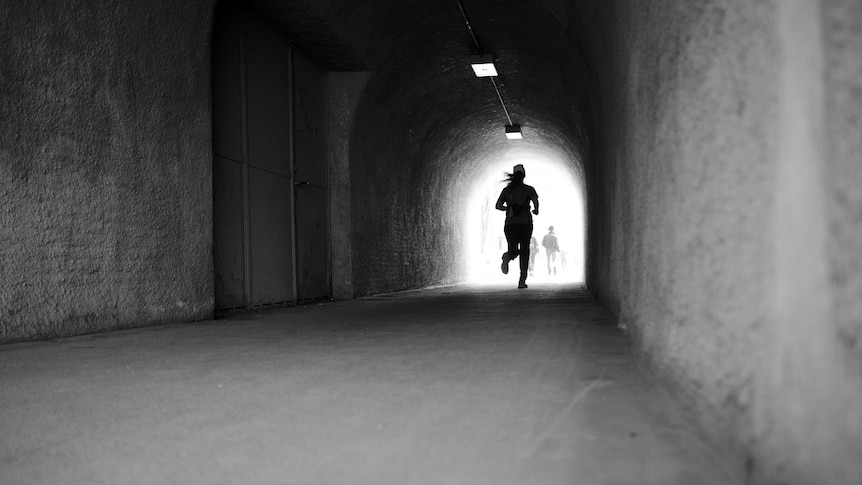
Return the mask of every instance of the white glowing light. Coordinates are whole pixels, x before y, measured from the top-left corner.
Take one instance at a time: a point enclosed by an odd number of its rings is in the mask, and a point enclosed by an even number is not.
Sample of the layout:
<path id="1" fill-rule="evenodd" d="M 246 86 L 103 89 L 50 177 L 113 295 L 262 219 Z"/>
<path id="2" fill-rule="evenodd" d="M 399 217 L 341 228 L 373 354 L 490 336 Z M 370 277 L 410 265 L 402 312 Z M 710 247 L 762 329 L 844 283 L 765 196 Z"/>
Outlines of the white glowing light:
<path id="1" fill-rule="evenodd" d="M 498 74 L 493 61 L 493 56 L 489 55 L 483 56 L 471 56 L 471 65 L 477 77 L 485 77 L 498 76 Z"/>
<path id="2" fill-rule="evenodd" d="M 507 249 L 503 230 L 506 214 L 493 208 L 503 186 L 504 172 L 511 172 L 514 165 L 520 163 L 526 167 L 526 183 L 533 186 L 539 195 L 540 208 L 539 215 L 533 215 L 534 236 L 540 246 L 549 226 L 554 225 L 561 249 L 566 251 L 566 269 L 562 267 L 561 261 L 557 261 L 557 274 L 548 274 L 546 252 L 541 248 L 534 262 L 534 274 L 527 279 L 528 283 L 544 284 L 582 282 L 584 277 L 584 204 L 582 182 L 555 151 L 518 144 L 502 155 L 496 154 L 483 173 L 477 173 L 466 205 L 467 213 L 464 221 L 465 249 L 469 282 L 475 283 L 517 285 L 518 260 L 510 262 L 508 275 L 503 275 L 500 269 L 501 254 Z"/>

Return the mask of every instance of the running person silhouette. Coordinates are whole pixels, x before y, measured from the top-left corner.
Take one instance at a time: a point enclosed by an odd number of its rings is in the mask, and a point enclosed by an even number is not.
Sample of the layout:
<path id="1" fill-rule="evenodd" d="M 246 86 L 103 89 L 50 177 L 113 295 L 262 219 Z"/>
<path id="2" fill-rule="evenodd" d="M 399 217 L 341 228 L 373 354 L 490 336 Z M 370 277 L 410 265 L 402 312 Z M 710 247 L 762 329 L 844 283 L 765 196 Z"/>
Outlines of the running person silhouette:
<path id="1" fill-rule="evenodd" d="M 523 165 L 519 164 L 514 166 L 512 174 L 506 173 L 507 186 L 503 189 L 496 203 L 495 208 L 506 212 L 504 231 L 508 246 L 507 250 L 502 256 L 501 270 L 504 274 L 508 274 L 508 263 L 520 256 L 520 275 L 518 288 L 527 288 L 526 280 L 528 272 L 530 249 L 530 240 L 532 236 L 533 228 L 532 216 L 530 212 L 530 204 L 532 200 L 533 206 L 532 214 L 539 215 L 539 205 L 537 191 L 531 186 L 524 184 L 525 170 Z"/>

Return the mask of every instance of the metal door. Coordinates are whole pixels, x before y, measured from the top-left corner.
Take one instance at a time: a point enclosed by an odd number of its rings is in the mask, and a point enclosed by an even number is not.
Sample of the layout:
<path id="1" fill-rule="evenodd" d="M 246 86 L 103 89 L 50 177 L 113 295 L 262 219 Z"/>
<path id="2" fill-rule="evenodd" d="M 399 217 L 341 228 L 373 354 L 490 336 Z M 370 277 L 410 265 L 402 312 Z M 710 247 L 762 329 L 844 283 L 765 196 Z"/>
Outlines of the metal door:
<path id="1" fill-rule="evenodd" d="M 283 303 L 294 301 L 293 210 L 293 186 L 291 174 L 291 50 L 287 44 L 254 17 L 241 10 L 217 11 L 213 47 L 213 134 L 214 168 L 213 172 L 215 304 L 217 310 Z"/>
<path id="2" fill-rule="evenodd" d="M 325 73 L 300 55 L 294 54 L 293 60 L 294 82 L 294 138 L 296 255 L 298 296 L 300 301 L 319 299 L 330 295 L 329 268 L 329 236 L 327 210 L 327 181 L 325 131 Z"/>
<path id="3" fill-rule="evenodd" d="M 244 307 L 246 300 L 245 213 L 245 184 L 244 129 L 242 118 L 244 107 L 242 33 L 242 24 L 236 20 L 235 12 L 225 11 L 222 5 L 215 18 L 212 52 L 213 142 L 214 163 L 213 168 L 213 230 L 214 288 L 215 306 L 216 310 Z"/>
<path id="4" fill-rule="evenodd" d="M 293 210 L 291 196 L 292 184 L 290 164 L 290 54 L 290 48 L 286 43 L 253 17 L 249 16 L 246 24 L 247 142 L 248 149 L 249 231 L 252 292 L 251 302 L 253 306 L 294 301 L 291 216 Z"/>

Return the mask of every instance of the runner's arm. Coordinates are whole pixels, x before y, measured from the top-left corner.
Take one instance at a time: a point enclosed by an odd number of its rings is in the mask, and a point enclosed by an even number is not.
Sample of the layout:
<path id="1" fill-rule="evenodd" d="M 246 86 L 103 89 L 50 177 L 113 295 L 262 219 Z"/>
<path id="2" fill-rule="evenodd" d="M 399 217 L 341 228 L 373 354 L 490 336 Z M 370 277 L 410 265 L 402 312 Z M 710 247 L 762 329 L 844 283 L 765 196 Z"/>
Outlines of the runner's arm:
<path id="1" fill-rule="evenodd" d="M 505 189 L 500 195 L 496 203 L 495 208 L 498 210 L 502 211 L 506 211 L 508 209 L 505 205 L 505 201 L 504 197 Z"/>

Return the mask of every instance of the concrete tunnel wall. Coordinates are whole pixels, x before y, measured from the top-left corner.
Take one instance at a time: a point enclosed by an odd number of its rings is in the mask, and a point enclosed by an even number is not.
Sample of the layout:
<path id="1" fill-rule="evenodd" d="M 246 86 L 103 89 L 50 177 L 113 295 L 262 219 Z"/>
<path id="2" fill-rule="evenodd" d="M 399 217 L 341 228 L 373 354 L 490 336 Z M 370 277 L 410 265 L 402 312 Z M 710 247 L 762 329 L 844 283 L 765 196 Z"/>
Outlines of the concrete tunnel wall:
<path id="1" fill-rule="evenodd" d="M 55 2 L 5 2 L 0 12 L 0 263 L 0 341 L 55 337 L 136 326 L 204 319 L 212 315 L 213 297 L 212 264 L 211 128 L 209 70 L 211 2 L 149 3 L 90 1 L 81 3 Z"/>
<path id="2" fill-rule="evenodd" d="M 862 338 L 862 272 L 860 266 L 862 215 L 862 107 L 862 3 L 854 1 L 725 2 L 619 2 L 603 5 L 590 12 L 596 24 L 593 43 L 606 51 L 593 56 L 599 94 L 597 137 L 588 179 L 591 204 L 588 285 L 628 329 L 645 361 L 690 399 L 712 433 L 743 444 L 739 461 L 756 483 L 862 483 Z"/>

